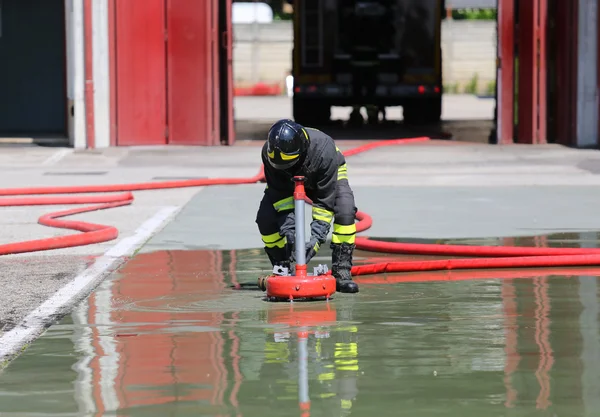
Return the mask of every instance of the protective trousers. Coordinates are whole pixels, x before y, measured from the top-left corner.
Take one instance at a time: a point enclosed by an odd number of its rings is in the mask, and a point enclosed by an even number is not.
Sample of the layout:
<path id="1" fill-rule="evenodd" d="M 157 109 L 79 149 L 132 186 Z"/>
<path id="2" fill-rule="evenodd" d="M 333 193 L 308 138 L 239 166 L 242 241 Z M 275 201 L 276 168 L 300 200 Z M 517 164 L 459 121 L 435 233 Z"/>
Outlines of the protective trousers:
<path id="1" fill-rule="evenodd" d="M 312 220 L 320 220 L 330 224 L 333 219 L 332 240 L 331 245 L 332 251 L 332 273 L 339 280 L 351 280 L 350 272 L 356 232 L 355 215 L 357 210 L 353 192 L 348 181 L 346 164 L 338 168 L 338 178 L 336 188 L 336 195 L 333 213 L 316 207 L 312 208 Z M 273 201 L 265 194 L 260 204 L 256 218 L 256 222 L 264 244 L 264 248 L 272 264 L 288 267 L 293 260 L 293 238 L 294 234 L 293 197 L 286 198 L 287 202 L 281 201 L 277 202 Z M 299 242 L 303 247 L 306 242 Z"/>

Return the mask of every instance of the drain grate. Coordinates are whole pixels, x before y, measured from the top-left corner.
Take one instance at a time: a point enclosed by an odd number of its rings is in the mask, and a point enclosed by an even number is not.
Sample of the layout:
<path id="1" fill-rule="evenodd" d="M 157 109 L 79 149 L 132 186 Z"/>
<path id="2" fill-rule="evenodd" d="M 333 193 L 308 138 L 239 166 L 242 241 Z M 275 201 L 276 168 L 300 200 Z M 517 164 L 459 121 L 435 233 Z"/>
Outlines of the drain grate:
<path id="1" fill-rule="evenodd" d="M 99 176 L 104 175 L 108 173 L 108 171 L 95 171 L 73 172 L 64 172 L 52 171 L 50 172 L 46 172 L 42 175 L 49 176 Z"/>

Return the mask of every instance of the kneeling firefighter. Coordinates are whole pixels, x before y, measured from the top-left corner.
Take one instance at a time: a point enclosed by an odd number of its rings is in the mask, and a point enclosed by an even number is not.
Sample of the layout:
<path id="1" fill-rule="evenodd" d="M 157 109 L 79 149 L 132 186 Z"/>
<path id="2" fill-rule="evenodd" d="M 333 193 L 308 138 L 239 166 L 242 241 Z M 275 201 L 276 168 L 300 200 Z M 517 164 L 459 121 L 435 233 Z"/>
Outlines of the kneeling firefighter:
<path id="1" fill-rule="evenodd" d="M 256 222 L 264 243 L 266 252 L 273 266 L 278 265 L 293 270 L 294 255 L 295 219 L 293 194 L 295 185 L 293 181 L 293 176 L 304 176 L 306 194 L 313 202 L 310 240 L 306 244 L 306 262 L 316 255 L 321 245 L 325 243 L 333 219 L 332 246 L 332 274 L 336 280 L 337 292 L 354 293 L 359 291 L 358 285 L 352 280 L 351 271 L 356 230 L 355 219 L 356 210 L 354 196 L 348 181 L 346 160 L 331 137 L 316 129 L 304 127 L 289 119 L 282 119 L 273 124 L 268 133 L 268 138 L 262 149 L 262 157 L 267 185 L 257 213 Z"/>

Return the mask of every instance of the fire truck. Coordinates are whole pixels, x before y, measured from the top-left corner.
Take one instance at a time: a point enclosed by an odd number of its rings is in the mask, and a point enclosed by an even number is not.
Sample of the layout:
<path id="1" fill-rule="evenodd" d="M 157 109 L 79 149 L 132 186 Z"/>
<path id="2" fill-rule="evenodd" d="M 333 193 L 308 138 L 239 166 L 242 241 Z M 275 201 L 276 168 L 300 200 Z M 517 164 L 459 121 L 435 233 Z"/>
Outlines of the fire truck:
<path id="1" fill-rule="evenodd" d="M 294 43 L 292 55 L 292 73 L 294 81 L 293 116 L 297 122 L 309 125 L 327 124 L 331 119 L 331 106 L 353 106 L 350 121 L 363 118 L 360 114 L 361 107 L 367 107 L 370 122 L 377 123 L 379 118 L 378 114 L 390 106 L 402 106 L 405 124 L 427 124 L 439 122 L 441 116 L 442 80 L 441 22 L 445 15 L 444 0 L 288 0 L 294 7 Z"/>

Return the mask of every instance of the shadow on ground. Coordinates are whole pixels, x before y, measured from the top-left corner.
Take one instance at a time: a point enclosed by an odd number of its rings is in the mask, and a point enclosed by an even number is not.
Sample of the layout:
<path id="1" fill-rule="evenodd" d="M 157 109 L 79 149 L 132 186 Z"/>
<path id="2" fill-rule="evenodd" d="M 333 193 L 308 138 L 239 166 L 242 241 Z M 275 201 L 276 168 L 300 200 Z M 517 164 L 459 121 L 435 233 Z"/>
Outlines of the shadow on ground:
<path id="1" fill-rule="evenodd" d="M 347 126 L 344 121 L 335 121 L 330 124 L 321 126 L 311 126 L 322 130 L 337 140 L 361 140 L 407 138 L 422 136 L 428 136 L 434 139 L 442 139 L 482 143 L 488 143 L 489 136 L 494 124 L 492 120 L 455 120 L 445 121 L 437 125 L 417 126 L 408 126 L 396 121 L 391 121 L 378 125 L 364 125 L 360 127 Z M 275 120 L 235 120 L 236 138 L 240 140 L 265 140 L 269 128 Z"/>

